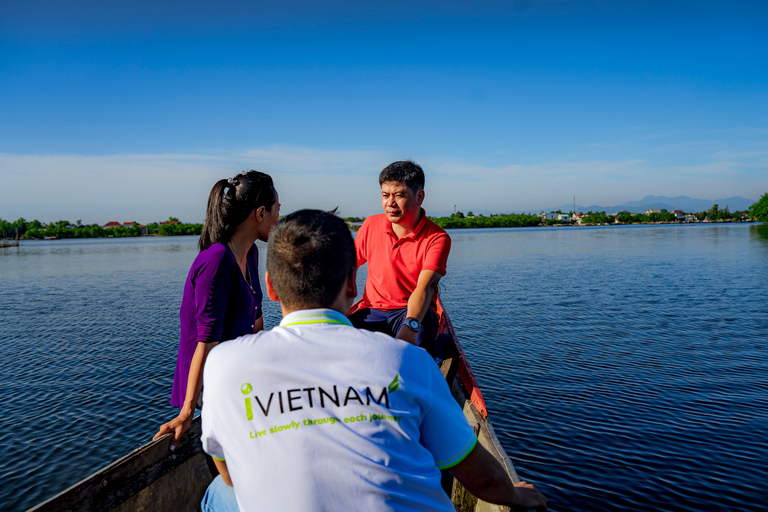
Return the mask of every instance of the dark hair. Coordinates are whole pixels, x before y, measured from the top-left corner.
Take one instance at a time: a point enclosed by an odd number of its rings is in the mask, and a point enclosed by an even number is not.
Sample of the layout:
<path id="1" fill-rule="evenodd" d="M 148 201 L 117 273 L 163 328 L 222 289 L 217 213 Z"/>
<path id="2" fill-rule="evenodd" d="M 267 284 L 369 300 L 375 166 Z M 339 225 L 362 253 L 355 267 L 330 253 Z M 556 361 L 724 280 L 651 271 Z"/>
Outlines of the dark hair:
<path id="1" fill-rule="evenodd" d="M 382 170 L 379 176 L 379 185 L 389 182 L 400 182 L 405 184 L 414 193 L 424 189 L 425 181 L 424 173 L 421 167 L 413 161 L 398 161 L 392 163 Z"/>
<path id="2" fill-rule="evenodd" d="M 356 254 L 354 242 L 346 222 L 332 213 L 316 210 L 304 209 L 286 216 L 277 223 L 270 236 L 266 264 L 274 289 L 282 303 L 292 308 L 303 309 L 330 307 L 338 296 L 347 279 L 356 268 Z"/>
<path id="3" fill-rule="evenodd" d="M 208 200 L 206 216 L 198 245 L 200 251 L 207 249 L 214 243 L 228 243 L 237 227 L 243 222 L 254 209 L 263 206 L 270 212 L 274 204 L 276 196 L 276 191 L 270 176 L 262 172 L 251 170 L 242 173 L 232 178 L 219 180 L 212 188 Z"/>

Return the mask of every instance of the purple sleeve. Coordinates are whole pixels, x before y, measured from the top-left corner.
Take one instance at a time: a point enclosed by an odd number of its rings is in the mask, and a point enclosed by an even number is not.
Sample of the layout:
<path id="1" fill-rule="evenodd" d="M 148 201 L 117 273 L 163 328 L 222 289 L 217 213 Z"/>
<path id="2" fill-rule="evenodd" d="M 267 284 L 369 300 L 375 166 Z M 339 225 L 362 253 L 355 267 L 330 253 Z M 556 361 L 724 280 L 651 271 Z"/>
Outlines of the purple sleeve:
<path id="1" fill-rule="evenodd" d="M 197 342 L 217 342 L 221 340 L 224 326 L 226 308 L 232 291 L 232 274 L 234 270 L 234 265 L 228 251 L 225 249 L 220 251 L 209 251 L 210 255 L 199 268 L 195 279 L 194 294 L 197 331 Z"/>

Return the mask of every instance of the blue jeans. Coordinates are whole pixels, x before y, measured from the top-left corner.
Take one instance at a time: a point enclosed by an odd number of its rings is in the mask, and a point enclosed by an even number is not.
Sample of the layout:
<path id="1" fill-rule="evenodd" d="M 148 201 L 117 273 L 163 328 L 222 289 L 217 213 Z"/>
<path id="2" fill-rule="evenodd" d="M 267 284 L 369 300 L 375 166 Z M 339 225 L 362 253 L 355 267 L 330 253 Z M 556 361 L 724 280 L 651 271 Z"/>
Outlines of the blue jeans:
<path id="1" fill-rule="evenodd" d="M 218 474 L 208 487 L 200 505 L 202 512 L 239 512 L 239 509 L 233 487 L 229 486 L 224 482 L 222 477 Z"/>
<path id="2" fill-rule="evenodd" d="M 407 315 L 407 308 L 387 311 L 365 308 L 357 311 L 348 317 L 351 322 L 356 328 L 377 332 L 381 332 L 395 337 L 403 324 Z M 436 348 L 435 343 L 438 330 L 438 320 L 435 312 L 429 309 L 421 323 L 421 327 L 416 337 L 416 346 L 423 348 L 434 357 L 436 357 Z"/>

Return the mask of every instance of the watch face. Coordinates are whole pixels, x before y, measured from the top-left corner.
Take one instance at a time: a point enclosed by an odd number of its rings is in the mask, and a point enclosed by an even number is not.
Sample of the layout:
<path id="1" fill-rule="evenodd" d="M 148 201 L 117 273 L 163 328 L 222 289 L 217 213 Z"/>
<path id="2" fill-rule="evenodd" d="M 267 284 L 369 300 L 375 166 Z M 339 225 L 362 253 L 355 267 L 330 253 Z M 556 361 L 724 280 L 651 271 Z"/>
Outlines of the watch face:
<path id="1" fill-rule="evenodd" d="M 413 319 L 411 319 L 407 321 L 408 325 L 409 328 L 415 331 L 419 329 L 420 328 L 420 324 L 417 320 Z"/>

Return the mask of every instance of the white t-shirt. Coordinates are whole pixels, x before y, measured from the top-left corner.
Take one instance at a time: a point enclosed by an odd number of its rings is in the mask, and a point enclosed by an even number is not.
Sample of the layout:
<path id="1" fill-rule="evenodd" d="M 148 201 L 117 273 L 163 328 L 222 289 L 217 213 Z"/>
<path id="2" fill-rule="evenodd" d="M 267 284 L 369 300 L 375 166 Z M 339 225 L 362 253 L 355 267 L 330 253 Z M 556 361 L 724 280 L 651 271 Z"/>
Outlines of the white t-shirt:
<path id="1" fill-rule="evenodd" d="M 472 451 L 477 439 L 428 352 L 383 334 L 354 329 L 344 315 L 328 309 L 291 312 L 276 328 L 222 343 L 210 352 L 204 370 L 204 407 L 202 413 L 202 441 L 204 450 L 213 457 L 226 460 L 239 505 L 242 511 L 435 510 L 455 510 L 440 485 L 440 470 L 456 465 Z"/>

